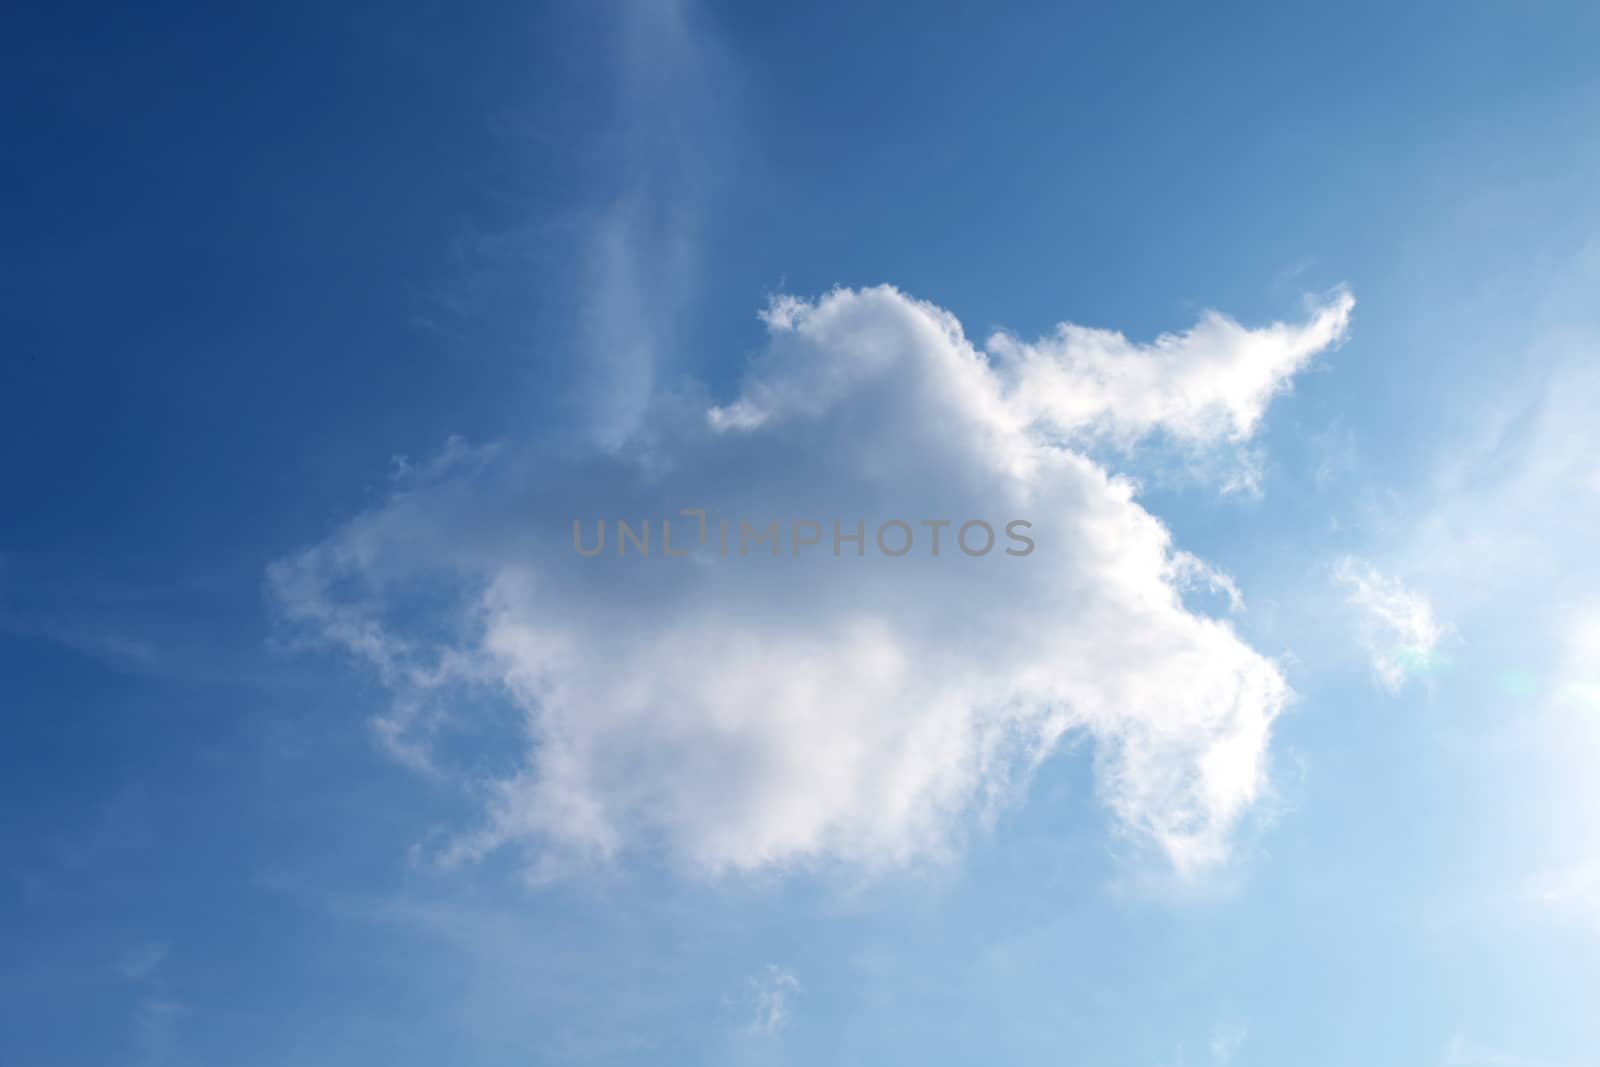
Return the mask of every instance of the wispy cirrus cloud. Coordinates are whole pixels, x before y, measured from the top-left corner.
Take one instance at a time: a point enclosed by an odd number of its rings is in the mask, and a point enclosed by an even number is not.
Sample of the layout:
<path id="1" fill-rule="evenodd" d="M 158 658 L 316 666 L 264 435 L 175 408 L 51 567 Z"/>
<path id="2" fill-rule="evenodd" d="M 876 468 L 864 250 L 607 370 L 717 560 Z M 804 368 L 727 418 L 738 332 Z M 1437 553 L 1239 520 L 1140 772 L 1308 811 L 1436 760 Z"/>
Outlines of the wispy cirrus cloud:
<path id="1" fill-rule="evenodd" d="M 141 981 L 152 976 L 166 959 L 169 953 L 169 945 L 164 942 L 153 941 L 139 944 L 126 951 L 116 965 L 117 972 L 124 980 L 132 982 Z"/>
<path id="2" fill-rule="evenodd" d="M 1209 1046 L 1212 1062 L 1219 1065 L 1226 1065 L 1234 1062 L 1243 1048 L 1248 1036 L 1248 1028 L 1241 1023 L 1214 1026 L 1210 1039 Z"/>
<path id="3" fill-rule="evenodd" d="M 1436 619 L 1432 605 L 1424 595 L 1385 575 L 1368 562 L 1346 556 L 1334 568 L 1334 580 L 1344 589 L 1347 601 L 1359 614 L 1360 637 L 1378 684 L 1392 693 L 1400 691 L 1410 679 L 1426 676 L 1438 664 L 1439 646 L 1448 629 Z"/>
<path id="4" fill-rule="evenodd" d="M 1592 1067 L 1592 1063 L 1582 1063 L 1554 1060 L 1521 1054 L 1477 1044 L 1458 1034 L 1452 1037 L 1446 1046 L 1441 1057 L 1442 1067 Z"/>
<path id="5" fill-rule="evenodd" d="M 681 318 L 695 293 L 706 213 L 718 184 L 718 166 L 727 152 L 727 111 L 713 81 L 724 63 L 693 4 L 670 2 L 627 6 L 617 24 L 618 87 L 609 175 L 616 182 L 609 199 L 589 208 L 578 253 L 582 273 L 577 338 L 585 371 L 577 386 L 584 419 L 595 440 L 606 447 L 617 447 L 633 435 L 651 404 L 658 377 L 677 363 L 674 344 Z"/>
<path id="6" fill-rule="evenodd" d="M 750 1014 L 745 1026 L 747 1032 L 760 1035 L 773 1035 L 785 1027 L 790 1019 L 793 1001 L 801 990 L 800 983 L 793 973 L 775 964 L 769 964 L 761 973 L 748 979 L 746 1000 Z"/>

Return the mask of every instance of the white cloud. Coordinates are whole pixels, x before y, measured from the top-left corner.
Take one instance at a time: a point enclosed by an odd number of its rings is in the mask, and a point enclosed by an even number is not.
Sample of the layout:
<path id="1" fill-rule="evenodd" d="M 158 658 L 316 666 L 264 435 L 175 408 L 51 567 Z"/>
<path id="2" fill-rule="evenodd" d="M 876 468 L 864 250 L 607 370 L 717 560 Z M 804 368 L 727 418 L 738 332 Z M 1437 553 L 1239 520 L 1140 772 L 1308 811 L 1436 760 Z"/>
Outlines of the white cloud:
<path id="1" fill-rule="evenodd" d="M 1073 733 L 1094 741 L 1099 797 L 1126 834 L 1157 847 L 1186 875 L 1224 859 L 1231 832 L 1265 790 L 1270 727 L 1290 695 L 1280 668 L 1244 643 L 1226 621 L 1191 611 L 1182 594 L 1198 582 L 1237 597 L 1231 583 L 1173 545 L 1169 531 L 1137 503 L 1134 486 L 1076 450 L 1066 430 L 1131 438 L 1159 427 L 1196 444 L 1246 435 L 1290 372 L 1340 336 L 1351 301 L 1339 293 L 1304 326 L 1249 331 L 1213 314 L 1187 335 L 1140 347 L 1068 326 L 1034 347 L 1007 340 L 997 361 L 974 348 L 950 314 L 883 287 L 774 303 L 766 317 L 771 340 L 732 402 L 705 411 L 658 400 L 645 433 L 609 453 L 561 457 L 519 448 L 463 453 L 441 468 L 407 475 L 388 502 L 269 572 L 287 617 L 370 664 L 397 698 L 383 725 L 391 748 L 437 773 L 464 776 L 488 797 L 485 823 L 456 837 L 442 858 L 464 860 L 510 844 L 528 848 L 536 876 L 636 848 L 661 848 L 686 867 L 713 873 L 835 861 L 876 870 L 952 852 L 968 822 L 1018 794 L 1034 767 Z M 444 761 L 436 738 L 477 729 L 485 704 L 511 705 L 522 718 L 522 769 L 483 781 L 480 761 Z M 937 559 L 921 520 L 975 520 L 1003 524 L 1028 519 L 1037 548 L 1027 557 L 962 555 L 948 527 Z M 655 555 L 580 557 L 572 550 L 572 520 L 652 520 Z M 782 555 L 738 555 L 739 520 L 784 524 Z M 889 518 L 912 524 L 919 542 L 904 559 L 879 555 L 870 532 Z M 680 548 L 698 531 L 684 507 L 710 514 L 710 543 L 685 559 L 660 558 L 663 518 Z M 833 553 L 833 524 L 866 523 L 866 558 Z M 796 518 L 820 523 L 824 544 L 794 556 L 788 541 Z M 733 520 L 734 553 L 716 555 L 718 519 Z M 1068 394 L 1069 381 L 1085 382 L 1091 402 Z M 1048 397 L 1029 391 L 1034 378 L 1051 383 Z"/>
<path id="2" fill-rule="evenodd" d="M 148 942 L 130 948 L 117 963 L 117 970 L 123 979 L 132 982 L 141 981 L 153 975 L 169 955 L 169 946 L 163 942 Z"/>
<path id="3" fill-rule="evenodd" d="M 769 964 L 762 973 L 748 980 L 748 1003 L 751 1014 L 746 1026 L 748 1032 L 761 1035 L 773 1035 L 789 1022 L 793 999 L 800 993 L 800 983 L 792 973 L 774 964 Z"/>
<path id="4" fill-rule="evenodd" d="M 1444 1067 L 1584 1067 L 1582 1065 L 1523 1055 L 1473 1044 L 1460 1035 L 1454 1035 L 1446 1045 L 1441 1060 Z"/>
<path id="5" fill-rule="evenodd" d="M 1471 641 L 1472 654 L 1451 697 L 1459 709 L 1451 718 L 1476 757 L 1472 788 L 1496 800 L 1502 831 L 1474 830 L 1473 847 L 1494 855 L 1511 888 L 1499 891 L 1506 910 L 1600 929 L 1600 897 L 1594 880 L 1600 868 L 1600 788 L 1600 715 L 1600 563 L 1594 551 L 1594 531 L 1600 527 L 1600 426 L 1593 414 L 1600 402 L 1600 375 L 1593 332 L 1564 332 L 1505 362 L 1512 369 L 1477 411 L 1469 436 L 1445 442 L 1446 461 L 1428 492 L 1397 497 L 1413 513 L 1379 517 L 1395 541 L 1382 549 L 1383 568 L 1427 588 L 1442 614 Z"/>
<path id="6" fill-rule="evenodd" d="M 1541 758 L 1536 772 L 1555 810 L 1545 812 L 1539 836 L 1548 841 L 1544 870 L 1530 880 L 1530 902 L 1541 916 L 1575 924 L 1590 933 L 1600 933 L 1600 799 L 1596 771 L 1600 766 L 1600 600 L 1599 596 L 1563 618 L 1559 652 L 1542 684 L 1544 700 L 1522 727 L 1531 737 Z"/>
<path id="7" fill-rule="evenodd" d="M 1241 1024 L 1215 1026 L 1210 1039 L 1210 1050 L 1212 1061 L 1218 1065 L 1230 1064 L 1237 1056 L 1244 1044 L 1248 1033 L 1247 1028 Z"/>
<path id="8" fill-rule="evenodd" d="M 1532 880 L 1528 889 L 1528 902 L 1536 907 L 1540 912 L 1575 921 L 1600 933 L 1600 862 L 1584 862 L 1573 866 L 1548 872 Z"/>
<path id="9" fill-rule="evenodd" d="M 1217 312 L 1206 312 L 1196 326 L 1180 334 L 1165 334 L 1148 344 L 1133 343 L 1117 332 L 1062 323 L 1053 336 L 1030 344 L 1000 332 L 991 337 L 987 348 L 999 358 L 1015 407 L 1046 426 L 1075 438 L 1097 435 L 1127 446 L 1158 429 L 1185 443 L 1243 442 L 1253 435 L 1271 399 L 1317 354 L 1344 339 L 1355 300 L 1348 291 L 1338 290 L 1301 325 L 1279 324 L 1252 330 Z"/>
<path id="10" fill-rule="evenodd" d="M 188 1007 L 181 1002 L 166 997 L 148 996 L 140 999 L 134 1010 L 133 1022 L 135 1043 L 141 1053 L 142 1062 L 160 1064 L 177 1061 L 179 1023 L 190 1013 Z"/>
<path id="11" fill-rule="evenodd" d="M 1439 645 L 1447 630 L 1436 620 L 1432 606 L 1427 598 L 1397 580 L 1382 574 L 1370 563 L 1346 556 L 1335 566 L 1334 579 L 1347 590 L 1347 601 L 1361 614 L 1361 640 L 1369 656 L 1374 675 L 1382 686 L 1391 692 L 1400 692 L 1408 679 L 1426 674 L 1435 664 Z"/>
<path id="12" fill-rule="evenodd" d="M 1473 440 L 1455 443 L 1420 521 L 1407 522 L 1412 531 L 1406 563 L 1408 571 L 1429 579 L 1429 589 L 1450 589 L 1458 618 L 1470 611 L 1502 616 L 1509 606 L 1563 607 L 1576 596 L 1600 593 L 1600 564 L 1592 550 L 1593 533 L 1600 521 L 1600 425 L 1593 415 L 1600 398 L 1600 369 L 1593 340 L 1573 347 L 1522 357 L 1529 364 L 1548 370 L 1499 387 L 1492 410 L 1482 416 Z M 1565 612 L 1539 612 L 1548 621 L 1564 626 Z"/>

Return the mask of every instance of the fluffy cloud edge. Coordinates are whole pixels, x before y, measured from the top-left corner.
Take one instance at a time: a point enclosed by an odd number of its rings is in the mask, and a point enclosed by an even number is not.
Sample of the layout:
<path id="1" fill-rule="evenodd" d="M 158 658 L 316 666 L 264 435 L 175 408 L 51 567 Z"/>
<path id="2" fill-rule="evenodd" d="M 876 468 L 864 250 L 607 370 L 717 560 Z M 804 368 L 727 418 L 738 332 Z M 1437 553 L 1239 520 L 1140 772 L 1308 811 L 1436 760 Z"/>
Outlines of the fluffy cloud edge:
<path id="1" fill-rule="evenodd" d="M 518 774 L 470 783 L 487 800 L 488 823 L 451 841 L 443 858 L 466 861 L 514 843 L 543 842 L 532 869 L 559 876 L 574 855 L 604 862 L 652 837 L 711 873 L 837 860 L 880 869 L 943 853 L 967 816 L 1019 791 L 1069 731 L 1093 737 L 1101 800 L 1133 838 L 1155 844 L 1185 877 L 1225 861 L 1232 831 L 1266 790 L 1271 724 L 1291 696 L 1280 667 L 1247 647 L 1226 622 L 1189 612 L 1182 590 L 1204 584 L 1238 601 L 1232 582 L 1172 545 L 1167 529 L 1137 503 L 1134 488 L 1076 450 L 1073 442 L 1108 433 L 1123 444 L 1159 431 L 1199 444 L 1247 438 L 1295 370 L 1344 337 L 1353 300 L 1339 289 L 1302 324 L 1249 330 L 1211 312 L 1191 331 L 1130 348 L 1120 335 L 1065 326 L 1026 353 L 978 351 L 949 312 L 884 286 L 774 301 L 765 315 L 771 339 L 732 403 L 707 409 L 697 427 L 667 426 L 641 461 L 608 454 L 597 468 L 549 473 L 545 458 L 511 447 L 453 450 L 321 544 L 273 565 L 268 581 L 285 615 L 312 635 L 367 662 L 395 697 L 375 726 L 396 758 L 441 776 L 431 742 L 454 722 L 449 703 L 466 691 L 510 702 L 526 719 L 527 762 Z M 745 593 L 715 575 L 671 589 L 707 610 L 659 609 L 650 624 L 689 635 L 674 645 L 618 615 L 566 621 L 551 606 L 596 593 L 631 610 L 629 586 L 584 585 L 512 534 L 515 517 L 495 495 L 548 475 L 551 497 L 609 478 L 636 502 L 674 485 L 686 500 L 742 499 L 807 447 L 814 482 L 851 484 L 835 498 L 849 507 L 910 489 L 992 511 L 1022 501 L 1051 515 L 1064 533 L 1072 566 L 1042 583 L 1006 577 L 973 604 L 975 618 L 1021 618 L 981 659 L 911 624 L 922 606 L 972 597 L 949 572 L 930 573 L 898 615 L 863 614 L 852 582 L 820 571 L 795 587 L 799 604 L 843 626 L 847 638 L 799 639 Z M 1114 409 L 1130 386 L 1107 367 L 1137 363 L 1159 397 L 1127 417 L 1109 410 L 1094 418 L 1030 388 L 1043 360 L 1066 376 L 1112 383 L 1096 393 Z M 739 614 L 792 659 L 764 661 L 749 645 L 713 680 L 681 671 Z M 444 631 L 395 614 L 396 589 L 445 574 L 458 584 Z M 1194 367 L 1233 367 L 1228 387 L 1197 398 L 1185 383 Z M 624 672 L 583 652 L 598 640 L 619 641 Z M 889 449 L 876 461 L 843 442 L 844 426 Z M 694 480 L 697 467 L 744 463 L 735 481 Z M 738 694 L 779 693 L 763 721 Z M 730 784 L 724 797 L 704 783 L 721 774 Z M 832 719 L 813 714 L 842 699 Z"/>

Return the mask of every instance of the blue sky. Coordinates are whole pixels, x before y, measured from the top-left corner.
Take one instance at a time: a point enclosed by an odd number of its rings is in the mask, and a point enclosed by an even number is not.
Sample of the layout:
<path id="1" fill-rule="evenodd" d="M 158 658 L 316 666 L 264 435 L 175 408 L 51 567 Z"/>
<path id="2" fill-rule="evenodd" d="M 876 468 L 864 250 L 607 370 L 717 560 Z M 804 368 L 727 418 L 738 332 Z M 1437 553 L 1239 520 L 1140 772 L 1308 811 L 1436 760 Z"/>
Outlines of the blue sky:
<path id="1" fill-rule="evenodd" d="M 1600 1055 L 1600 590 L 1600 429 L 1600 15 L 1579 3 L 1117 8 L 511 4 L 281 5 L 240 15 L 185 5 L 29 5 L 6 14 L 0 328 L 0 1062 L 8 1064 L 1013 1064 L 1592 1067 Z M 684 507 L 748 521 L 1032 520 L 1039 546 L 1029 557 L 791 555 L 677 559 L 575 555 L 570 520 L 676 520 Z"/>

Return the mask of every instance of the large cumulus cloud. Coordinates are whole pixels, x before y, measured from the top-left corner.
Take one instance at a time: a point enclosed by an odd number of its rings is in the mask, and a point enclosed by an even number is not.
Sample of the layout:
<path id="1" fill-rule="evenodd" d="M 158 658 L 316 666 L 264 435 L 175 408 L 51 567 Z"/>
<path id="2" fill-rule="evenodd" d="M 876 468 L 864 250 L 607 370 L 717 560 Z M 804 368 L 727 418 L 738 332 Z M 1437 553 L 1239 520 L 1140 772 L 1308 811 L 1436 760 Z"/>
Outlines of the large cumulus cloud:
<path id="1" fill-rule="evenodd" d="M 1290 693 L 1278 666 L 1243 642 L 1228 622 L 1185 605 L 1189 587 L 1232 585 L 1174 545 L 1169 530 L 1138 503 L 1135 486 L 1088 456 L 1096 439 L 1130 448 L 1156 432 L 1194 447 L 1245 439 L 1294 372 L 1344 334 L 1352 301 L 1336 292 L 1302 324 L 1250 329 L 1210 313 L 1192 331 L 1139 346 L 1117 335 L 1067 326 L 1034 345 L 1001 335 L 979 351 L 948 312 L 883 287 L 774 302 L 764 315 L 770 339 L 735 396 L 712 406 L 659 397 L 639 434 L 616 449 L 559 455 L 510 443 L 489 450 L 457 446 L 321 543 L 273 565 L 269 581 L 287 618 L 310 636 L 343 647 L 378 673 L 395 698 L 376 723 L 390 750 L 428 773 L 472 779 L 486 800 L 481 823 L 462 829 L 443 852 L 457 859 L 515 845 L 544 873 L 638 848 L 662 848 L 683 865 L 711 873 L 833 861 L 882 868 L 949 851 L 971 819 L 1023 788 L 1031 770 L 1071 734 L 1093 740 L 1100 798 L 1119 828 L 1159 848 L 1185 873 L 1225 857 L 1230 832 L 1264 790 L 1270 729 Z M 515 761 L 492 774 L 449 757 L 450 738 L 509 708 L 520 723 Z M 986 520 L 1001 537 L 987 555 L 962 553 L 954 534 L 966 520 Z M 616 554 L 615 519 L 653 526 L 652 555 Z M 739 521 L 781 528 L 781 551 L 739 552 Z M 573 551 L 573 520 L 611 525 L 606 551 L 588 558 Z M 892 519 L 912 527 L 913 551 L 889 558 L 873 542 L 873 532 Z M 1031 554 L 1007 555 L 1003 527 L 1013 519 L 1030 522 Z M 821 543 L 794 551 L 795 521 L 815 523 Z M 680 558 L 661 555 L 662 522 L 669 519 Z M 937 557 L 927 521 L 948 521 Z M 717 547 L 721 519 L 735 531 L 726 556 Z M 865 528 L 865 549 L 833 538 Z"/>

